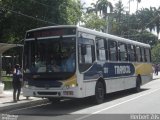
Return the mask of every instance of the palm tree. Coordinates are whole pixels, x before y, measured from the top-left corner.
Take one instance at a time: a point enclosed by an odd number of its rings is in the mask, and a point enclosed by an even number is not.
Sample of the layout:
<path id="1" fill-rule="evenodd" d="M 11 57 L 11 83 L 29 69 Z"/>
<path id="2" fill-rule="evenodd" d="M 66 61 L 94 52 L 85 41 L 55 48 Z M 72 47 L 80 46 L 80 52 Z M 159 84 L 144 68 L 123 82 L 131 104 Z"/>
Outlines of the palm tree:
<path id="1" fill-rule="evenodd" d="M 124 8 L 121 0 L 119 0 L 118 3 L 115 4 L 115 6 L 114 10 L 115 8 L 114 12 L 116 16 L 116 21 L 119 22 L 121 21 L 121 18 L 124 12 Z"/>
<path id="2" fill-rule="evenodd" d="M 160 6 L 157 10 L 155 7 L 155 26 L 157 34 L 157 36 L 159 36 L 160 30 Z"/>
<path id="3" fill-rule="evenodd" d="M 156 16 L 154 15 L 155 11 L 155 8 L 150 7 L 150 9 L 147 9 L 146 7 L 148 14 L 149 18 L 150 16 L 149 22 L 147 27 L 149 28 L 150 32 L 152 32 L 152 30 L 155 30 L 155 25 L 153 21 L 155 21 L 152 19 Z"/>
<path id="4" fill-rule="evenodd" d="M 150 29 L 150 31 L 155 30 L 156 28 L 157 36 L 159 36 L 160 30 L 160 6 L 157 10 L 155 7 L 151 7 L 148 13 L 146 13 L 149 17 L 148 18 L 149 22 L 145 25 L 145 27 Z M 150 17 L 149 15 L 150 13 Z"/>
<path id="5" fill-rule="evenodd" d="M 96 13 L 97 16 L 97 4 L 93 3 L 91 3 L 91 6 L 86 8 L 87 11 L 85 12 L 90 13 Z"/>
<path id="6" fill-rule="evenodd" d="M 138 10 L 138 4 L 142 1 L 140 0 L 136 0 L 137 2 L 137 12 Z M 130 11 L 130 2 L 135 0 L 129 0 L 129 13 Z"/>
<path id="7" fill-rule="evenodd" d="M 92 7 L 87 7 L 86 10 L 87 13 L 90 13 L 95 12 L 95 9 Z"/>
<path id="8" fill-rule="evenodd" d="M 138 4 L 142 1 L 140 0 L 136 0 L 137 2 L 137 11 L 138 9 Z"/>
<path id="9" fill-rule="evenodd" d="M 123 19 L 124 13 L 123 15 L 124 11 L 124 8 L 121 0 L 119 0 L 118 3 L 115 4 L 114 11 L 114 15 L 116 22 L 117 27 L 116 34 L 121 35 L 123 33 L 121 29 L 122 29 Z M 121 34 L 121 32 L 122 32 L 122 33 Z"/>
<path id="10" fill-rule="evenodd" d="M 110 14 L 113 10 L 113 6 L 112 3 L 107 0 L 98 0 L 96 4 L 97 4 L 97 10 L 100 14 L 100 16 L 101 14 L 103 18 L 107 21 L 109 21 L 109 15 L 108 17 L 109 12 L 108 14 L 108 7 L 110 10 Z M 108 32 L 109 26 L 109 22 L 105 29 L 106 31 L 107 32 Z"/>
<path id="11" fill-rule="evenodd" d="M 96 4 L 97 4 L 97 11 L 101 12 L 100 13 L 100 15 L 104 16 L 104 18 L 106 18 L 108 13 L 108 9 L 109 7 L 111 13 L 113 11 L 113 7 L 112 3 L 107 0 L 98 0 Z"/>

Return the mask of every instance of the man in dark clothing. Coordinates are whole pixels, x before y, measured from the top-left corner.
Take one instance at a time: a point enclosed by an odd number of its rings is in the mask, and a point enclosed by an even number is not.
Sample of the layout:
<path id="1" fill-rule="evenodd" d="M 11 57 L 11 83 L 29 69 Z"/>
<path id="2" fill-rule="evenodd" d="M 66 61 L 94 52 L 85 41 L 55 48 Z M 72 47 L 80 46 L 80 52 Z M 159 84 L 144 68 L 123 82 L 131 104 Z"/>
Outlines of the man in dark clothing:
<path id="1" fill-rule="evenodd" d="M 13 98 L 14 102 L 20 101 L 19 100 L 19 98 L 21 90 L 21 80 L 20 80 L 22 76 L 20 68 L 20 65 L 18 64 L 16 64 L 13 72 L 13 79 L 12 83 L 13 87 Z"/>
<path id="2" fill-rule="evenodd" d="M 158 64 L 155 64 L 155 74 L 158 75 L 158 68 L 159 70 Z"/>

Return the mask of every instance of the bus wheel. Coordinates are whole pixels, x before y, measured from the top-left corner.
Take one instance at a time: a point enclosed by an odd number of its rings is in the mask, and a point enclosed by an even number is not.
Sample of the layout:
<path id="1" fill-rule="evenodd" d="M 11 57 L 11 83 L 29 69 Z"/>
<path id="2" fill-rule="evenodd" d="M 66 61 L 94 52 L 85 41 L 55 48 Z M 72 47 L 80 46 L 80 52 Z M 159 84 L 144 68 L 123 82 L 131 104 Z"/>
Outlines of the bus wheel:
<path id="1" fill-rule="evenodd" d="M 53 103 L 51 104 L 59 103 L 60 102 L 60 98 L 51 98 L 53 97 L 47 99 L 51 102 Z"/>
<path id="2" fill-rule="evenodd" d="M 140 89 L 141 85 L 141 79 L 139 75 L 136 80 L 136 87 L 134 89 L 135 92 L 140 92 L 141 88 Z"/>
<path id="3" fill-rule="evenodd" d="M 95 102 L 96 104 L 100 104 L 103 103 L 105 95 L 105 91 L 104 84 L 101 82 L 97 82 L 95 89 Z"/>

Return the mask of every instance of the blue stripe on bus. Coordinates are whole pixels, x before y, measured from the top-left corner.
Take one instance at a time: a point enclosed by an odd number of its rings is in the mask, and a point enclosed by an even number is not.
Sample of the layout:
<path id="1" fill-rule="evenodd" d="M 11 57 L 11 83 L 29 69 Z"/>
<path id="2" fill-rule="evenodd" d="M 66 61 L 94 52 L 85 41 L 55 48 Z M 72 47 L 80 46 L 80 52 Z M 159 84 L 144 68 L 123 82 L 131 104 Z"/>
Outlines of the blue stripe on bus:
<path id="1" fill-rule="evenodd" d="M 92 67 L 87 71 L 84 74 L 84 80 L 93 79 L 98 79 L 99 77 L 106 78 L 115 77 L 130 76 L 135 74 L 135 68 L 133 64 L 131 63 L 100 63 L 96 62 L 98 63 L 94 63 Z"/>

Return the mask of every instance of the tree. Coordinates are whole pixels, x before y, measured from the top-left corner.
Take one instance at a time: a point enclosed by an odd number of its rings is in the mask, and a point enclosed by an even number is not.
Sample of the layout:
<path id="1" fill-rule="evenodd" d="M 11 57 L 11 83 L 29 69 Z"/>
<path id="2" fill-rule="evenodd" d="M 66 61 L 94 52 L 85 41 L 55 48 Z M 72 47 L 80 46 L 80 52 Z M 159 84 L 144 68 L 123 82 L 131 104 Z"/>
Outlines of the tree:
<path id="1" fill-rule="evenodd" d="M 136 10 L 138 11 L 138 4 L 142 1 L 140 0 L 136 0 L 137 2 L 137 6 Z M 135 0 L 129 0 L 129 12 L 130 10 L 130 2 Z"/>
<path id="2" fill-rule="evenodd" d="M 107 25 L 105 26 L 103 31 L 109 33 L 111 25 L 110 27 L 110 21 L 109 14 L 112 13 L 113 9 L 113 7 L 112 3 L 107 0 L 98 0 L 97 3 L 97 11 L 101 12 L 100 13 L 101 16 L 102 14 L 102 16 L 106 21 Z M 110 11 L 107 10 L 111 9 L 110 10 Z"/>
<path id="3" fill-rule="evenodd" d="M 118 35 L 121 35 L 122 32 L 121 31 L 123 25 L 123 21 L 122 23 L 124 16 L 124 11 L 125 13 L 124 8 L 122 2 L 119 0 L 118 3 L 115 4 L 114 11 L 114 15 L 116 23 L 115 23 L 117 27 L 117 30 L 114 30 L 114 33 Z"/>
<path id="4" fill-rule="evenodd" d="M 158 36 L 159 36 L 160 30 L 160 7 L 157 9 L 153 8 L 155 9 L 155 22 L 154 20 L 156 29 L 157 35 Z"/>
<path id="5" fill-rule="evenodd" d="M 111 13 L 113 11 L 113 7 L 112 3 L 107 0 L 98 0 L 97 3 L 97 11 L 101 12 L 100 13 L 100 15 L 104 16 L 104 18 L 106 18 L 108 14 L 108 9 L 109 7 Z"/>
<path id="6" fill-rule="evenodd" d="M 138 22 L 140 26 L 141 30 L 143 30 L 147 28 L 151 29 L 149 30 L 151 31 L 156 29 L 157 35 L 158 36 L 159 36 L 160 28 L 160 8 L 156 9 L 155 7 L 150 7 L 150 9 L 147 8 L 143 9 L 139 10 L 141 11 L 137 11 L 137 15 L 136 15 L 139 21 Z"/>
<path id="7" fill-rule="evenodd" d="M 91 3 L 91 6 L 93 7 L 88 7 L 87 9 L 87 13 L 91 13 L 95 12 L 97 16 L 97 4 L 93 3 Z"/>
<path id="8" fill-rule="evenodd" d="M 124 8 L 122 3 L 123 2 L 119 0 L 118 3 L 115 4 L 114 13 L 115 13 L 116 21 L 120 23 L 122 15 L 123 13 L 124 15 Z"/>
<path id="9" fill-rule="evenodd" d="M 1 29 L 0 34 L 1 34 L 0 38 L 0 42 L 18 43 L 19 42 L 24 38 L 25 32 L 27 30 L 34 28 L 46 26 L 64 24 L 74 24 L 76 25 L 81 17 L 82 14 L 80 1 L 78 0 L 53 0 L 55 1 L 49 0 L 38 0 L 40 1 L 34 0 L 1 0 L 0 3 L 0 23 Z"/>
<path id="10" fill-rule="evenodd" d="M 140 0 L 136 0 L 137 2 L 137 11 L 138 9 L 138 4 L 142 1 Z"/>
<path id="11" fill-rule="evenodd" d="M 102 31 L 104 27 L 105 25 L 106 27 L 106 21 L 104 19 L 100 18 L 94 13 L 86 13 L 88 14 L 84 14 L 82 22 L 83 22 L 85 27 L 87 28 L 94 29 L 98 31 Z"/>
<path id="12" fill-rule="evenodd" d="M 137 11 L 136 14 L 132 14 L 132 15 L 126 12 L 124 9 L 122 2 L 119 0 L 118 3 L 115 4 L 114 11 L 112 14 L 112 20 L 110 21 L 110 25 L 112 25 L 110 32 L 112 34 L 123 37 L 127 38 L 141 42 L 149 44 L 152 46 L 157 43 L 157 36 L 147 31 L 147 29 L 150 29 L 151 31 L 155 29 L 155 20 L 152 19 L 156 16 L 153 8 L 151 9 L 145 8 Z M 105 28 L 102 26 L 106 26 L 108 21 L 109 20 L 105 21 L 107 19 L 103 16 L 107 15 L 108 16 L 106 7 L 107 6 L 103 4 L 107 1 L 105 0 L 98 0 L 96 4 L 92 4 L 92 7 L 88 8 L 89 10 L 88 14 L 87 12 L 84 18 L 85 22 L 85 27 L 102 31 Z M 106 9 L 101 9 L 104 8 Z M 106 13 L 103 12 L 105 11 Z"/>
<path id="13" fill-rule="evenodd" d="M 159 53 L 160 49 L 160 43 L 159 43 L 153 47 L 151 52 L 152 58 L 152 62 L 155 63 L 159 63 L 160 61 L 160 51 Z"/>

